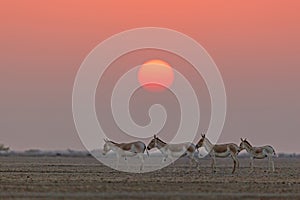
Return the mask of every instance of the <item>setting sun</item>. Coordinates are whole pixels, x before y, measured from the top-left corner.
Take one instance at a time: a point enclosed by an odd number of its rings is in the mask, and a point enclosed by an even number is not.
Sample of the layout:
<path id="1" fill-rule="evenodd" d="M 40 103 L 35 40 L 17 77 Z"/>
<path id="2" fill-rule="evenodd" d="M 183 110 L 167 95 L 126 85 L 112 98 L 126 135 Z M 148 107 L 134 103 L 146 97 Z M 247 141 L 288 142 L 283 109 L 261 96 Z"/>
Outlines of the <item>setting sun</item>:
<path id="1" fill-rule="evenodd" d="M 149 60 L 143 64 L 139 70 L 138 75 L 138 79 L 141 85 L 146 89 L 150 91 L 162 91 L 166 88 L 167 88 L 173 83 L 174 77 L 174 73 L 172 68 L 167 62 L 160 60 Z"/>

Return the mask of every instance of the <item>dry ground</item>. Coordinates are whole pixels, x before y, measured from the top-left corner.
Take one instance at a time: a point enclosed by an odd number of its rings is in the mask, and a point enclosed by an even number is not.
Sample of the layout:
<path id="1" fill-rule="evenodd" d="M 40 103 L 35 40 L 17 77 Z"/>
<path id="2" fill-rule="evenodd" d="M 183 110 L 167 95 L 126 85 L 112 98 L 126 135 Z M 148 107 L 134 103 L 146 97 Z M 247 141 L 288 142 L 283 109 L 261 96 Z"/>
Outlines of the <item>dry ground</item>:
<path id="1" fill-rule="evenodd" d="M 2 156 L 0 159 L 0 199 L 21 198 L 34 199 L 139 199 L 218 199 L 221 197 L 225 199 L 239 199 L 242 197 L 246 199 L 300 199 L 300 159 L 294 158 L 275 158 L 276 173 L 267 173 L 267 160 L 261 161 L 255 161 L 256 167 L 254 173 L 249 173 L 249 159 L 244 158 L 240 160 L 241 165 L 240 170 L 232 176 L 231 171 L 232 161 L 229 159 L 217 159 L 218 170 L 216 174 L 211 174 L 210 159 L 202 159 L 201 164 L 200 173 L 194 167 L 192 171 L 188 171 L 188 165 L 184 158 L 176 162 L 175 166 L 170 166 L 158 171 L 141 174 L 134 174 L 115 171 L 103 165 L 92 157 L 22 157 L 10 156 L 6 157 Z M 177 169 L 174 173 L 174 167 Z"/>

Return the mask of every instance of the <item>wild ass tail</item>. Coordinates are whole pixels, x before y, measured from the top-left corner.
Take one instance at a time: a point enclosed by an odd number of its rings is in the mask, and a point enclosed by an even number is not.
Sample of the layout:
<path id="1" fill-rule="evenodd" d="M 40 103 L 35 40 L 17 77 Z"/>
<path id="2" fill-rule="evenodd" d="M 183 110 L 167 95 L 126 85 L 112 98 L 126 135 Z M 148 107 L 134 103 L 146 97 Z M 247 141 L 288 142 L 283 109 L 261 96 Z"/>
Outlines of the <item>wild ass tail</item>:
<path id="1" fill-rule="evenodd" d="M 273 154 L 273 156 L 276 157 L 278 157 L 278 154 L 276 154 L 275 150 L 272 146 Z"/>
<path id="2" fill-rule="evenodd" d="M 149 157 L 149 153 L 147 149 L 146 145 L 144 145 L 144 153 L 146 151 L 148 157 Z"/>
<path id="3" fill-rule="evenodd" d="M 273 155 L 274 157 L 278 157 L 278 155 L 275 151 L 274 149 Z"/>

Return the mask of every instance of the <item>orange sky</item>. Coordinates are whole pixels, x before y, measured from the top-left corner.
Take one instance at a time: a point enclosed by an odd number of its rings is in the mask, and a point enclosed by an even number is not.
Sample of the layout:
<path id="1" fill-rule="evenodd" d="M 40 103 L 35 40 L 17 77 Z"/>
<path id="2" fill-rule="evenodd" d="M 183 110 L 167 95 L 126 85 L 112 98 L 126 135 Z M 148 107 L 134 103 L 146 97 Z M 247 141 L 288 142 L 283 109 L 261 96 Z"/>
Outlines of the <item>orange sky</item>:
<path id="1" fill-rule="evenodd" d="M 82 147 L 74 127 L 71 109 L 71 92 L 76 72 L 84 58 L 97 44 L 113 34 L 132 28 L 148 26 L 166 27 L 185 33 L 196 40 L 205 47 L 220 69 L 226 86 L 228 98 L 228 112 L 227 119 L 220 142 L 230 141 L 239 142 L 240 137 L 246 137 L 255 144 L 272 143 L 279 151 L 300 152 L 300 148 L 297 142 L 300 138 L 299 132 L 300 116 L 300 86 L 299 81 L 300 67 L 300 1 L 295 1 L 172 1 L 97 1 L 28 1 L 7 0 L 0 3 L 0 92 L 1 96 L 0 111 L 0 141 L 16 149 L 40 148 L 45 149 L 64 149 L 68 148 L 81 149 Z"/>

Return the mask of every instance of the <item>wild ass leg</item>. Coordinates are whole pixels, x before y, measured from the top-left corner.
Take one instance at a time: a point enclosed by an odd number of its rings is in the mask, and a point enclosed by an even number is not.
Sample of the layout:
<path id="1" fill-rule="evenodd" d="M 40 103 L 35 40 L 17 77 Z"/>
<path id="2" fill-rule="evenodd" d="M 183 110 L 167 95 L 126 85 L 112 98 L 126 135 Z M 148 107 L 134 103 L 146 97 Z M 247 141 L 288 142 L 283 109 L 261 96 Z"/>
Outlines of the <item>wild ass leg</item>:
<path id="1" fill-rule="evenodd" d="M 254 158 L 252 157 L 250 157 L 251 161 L 250 163 L 251 171 L 252 173 L 254 169 Z"/>
<path id="2" fill-rule="evenodd" d="M 140 171 L 142 171 L 144 166 L 144 154 L 140 153 L 138 155 L 139 159 L 140 157 L 141 162 Z"/>
<path id="3" fill-rule="evenodd" d="M 268 170 L 270 173 L 271 170 L 271 166 L 272 168 L 273 173 L 275 171 L 274 168 L 274 163 L 272 157 L 272 155 L 268 155 Z"/>
<path id="4" fill-rule="evenodd" d="M 117 152 L 116 156 L 117 158 L 115 168 L 118 169 L 119 168 L 120 156 Z"/>
<path id="5" fill-rule="evenodd" d="M 192 160 L 195 164 L 196 162 L 196 166 L 199 171 L 199 162 L 194 155 L 192 158 Z"/>
<path id="6" fill-rule="evenodd" d="M 268 154 L 268 170 L 270 173 L 271 169 L 271 158 Z"/>
<path id="7" fill-rule="evenodd" d="M 274 162 L 273 158 L 271 158 L 272 168 L 273 173 L 275 171 Z"/>
<path id="8" fill-rule="evenodd" d="M 196 163 L 196 167 L 198 168 L 198 162 L 195 157 L 194 154 L 190 153 L 189 155 L 188 153 L 189 163 L 189 171 L 191 171 L 193 163 Z"/>
<path id="9" fill-rule="evenodd" d="M 216 171 L 216 160 L 215 155 L 212 155 L 212 163 L 211 168 L 212 166 L 212 172 L 215 173 Z"/>
<path id="10" fill-rule="evenodd" d="M 237 163 L 239 163 L 237 158 L 236 155 L 231 155 L 232 159 L 233 159 L 234 165 L 232 173 L 232 175 L 235 171 Z"/>
<path id="11" fill-rule="evenodd" d="M 195 161 L 197 162 L 197 168 L 199 172 L 200 170 L 200 166 L 199 161 Z"/>
<path id="12" fill-rule="evenodd" d="M 193 162 L 193 158 L 191 157 L 189 157 L 189 161 L 190 159 L 189 164 L 189 171 L 191 171 L 192 166 Z"/>
<path id="13" fill-rule="evenodd" d="M 192 166 L 193 162 L 196 162 L 194 156 L 194 154 L 193 153 L 189 153 L 188 155 L 189 161 L 189 171 L 191 171 Z"/>
<path id="14" fill-rule="evenodd" d="M 171 159 L 173 170 L 173 172 L 176 172 L 175 161 L 177 160 L 173 158 L 173 156 L 168 157 Z"/>
<path id="15" fill-rule="evenodd" d="M 196 159 L 193 155 L 190 159 L 190 167 L 189 171 L 191 171 L 193 164 L 194 162 L 196 164 L 196 168 L 199 169 L 199 164 L 197 159 L 196 161 Z"/>
<path id="16" fill-rule="evenodd" d="M 128 172 L 129 169 L 129 165 L 128 160 L 126 155 L 125 157 L 126 164 L 127 170 Z"/>
<path id="17" fill-rule="evenodd" d="M 197 153 L 196 156 L 193 156 L 193 159 L 196 164 L 197 169 L 200 170 L 199 160 L 199 156 Z"/>

